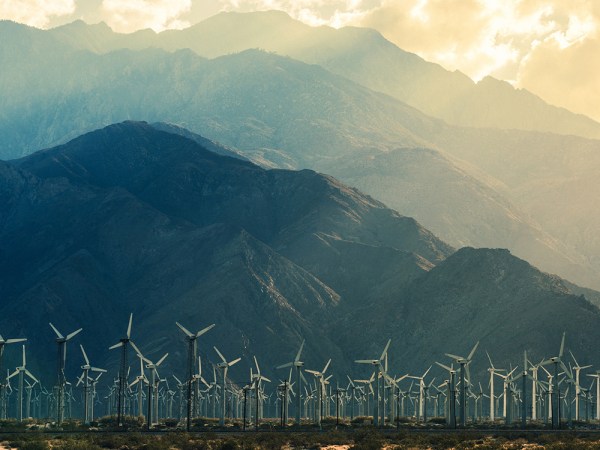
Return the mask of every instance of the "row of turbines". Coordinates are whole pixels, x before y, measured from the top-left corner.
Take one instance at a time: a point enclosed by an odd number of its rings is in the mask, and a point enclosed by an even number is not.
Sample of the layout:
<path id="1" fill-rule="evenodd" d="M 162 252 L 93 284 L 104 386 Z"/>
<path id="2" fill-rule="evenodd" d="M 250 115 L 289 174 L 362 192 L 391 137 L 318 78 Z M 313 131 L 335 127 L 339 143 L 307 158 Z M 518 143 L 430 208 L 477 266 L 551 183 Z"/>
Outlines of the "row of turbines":
<path id="1" fill-rule="evenodd" d="M 183 381 L 176 376 L 162 377 L 159 370 L 169 353 L 154 362 L 143 354 L 131 338 L 133 316 L 131 313 L 125 336 L 108 349 L 120 349 L 120 364 L 117 376 L 100 390 L 97 385 L 106 370 L 92 365 L 84 348 L 80 345 L 83 362 L 81 375 L 70 383 L 65 374 L 67 343 L 81 332 L 81 328 L 64 335 L 51 323 L 57 345 L 57 383 L 49 390 L 27 369 L 25 344 L 22 348 L 22 364 L 0 381 L 0 418 L 51 418 L 59 425 L 67 419 L 77 419 L 88 425 L 100 414 L 115 416 L 118 425 L 123 426 L 127 416 L 143 417 L 148 429 L 160 424 L 161 419 L 173 419 L 190 431 L 195 418 L 215 418 L 222 427 L 229 420 L 242 420 L 243 427 L 252 426 L 258 429 L 261 421 L 280 421 L 282 426 L 290 424 L 289 410 L 295 411 L 294 424 L 313 424 L 321 427 L 325 418 L 335 418 L 337 423 L 360 419 L 376 426 L 399 425 L 402 419 L 425 423 L 433 417 L 444 420 L 448 427 L 453 428 L 479 422 L 511 425 L 518 421 L 524 428 L 529 422 L 559 428 L 564 423 L 572 427 L 573 421 L 600 421 L 600 371 L 586 375 L 592 379 L 588 388 L 583 387 L 581 373 L 592 366 L 581 366 L 570 351 L 570 359 L 564 357 L 565 334 L 563 334 L 558 355 L 533 364 L 524 352 L 522 367 L 497 368 L 487 352 L 489 377 L 486 388 L 471 378 L 470 367 L 479 345 L 475 344 L 467 356 L 445 353 L 450 362 L 434 362 L 448 373 L 448 378 L 439 383 L 427 378 L 433 365 L 420 375 L 393 375 L 388 369 L 389 340 L 380 355 L 373 359 L 356 360 L 355 364 L 371 366 L 372 372 L 368 379 L 354 379 L 347 376 L 341 387 L 339 381 L 333 387 L 332 375 L 326 375 L 332 360 L 327 361 L 321 370 L 305 369 L 302 359 L 303 341 L 293 359 L 277 367 L 285 377 L 268 390 L 271 380 L 262 374 L 256 356 L 247 381 L 241 383 L 231 381 L 227 371 L 242 358 L 228 359 L 217 348 L 213 347 L 220 361 L 212 367 L 212 381 L 207 381 L 202 374 L 202 362 L 198 354 L 198 339 L 213 328 L 215 323 L 193 333 L 176 321 L 177 326 L 185 336 L 187 345 L 187 365 Z M 5 339 L 0 336 L 0 374 L 5 345 L 26 342 L 25 338 Z M 130 350 L 135 352 L 140 372 L 131 379 Z M 498 380 L 503 388 L 498 394 L 496 387 Z M 74 409 L 81 411 L 77 418 Z"/>

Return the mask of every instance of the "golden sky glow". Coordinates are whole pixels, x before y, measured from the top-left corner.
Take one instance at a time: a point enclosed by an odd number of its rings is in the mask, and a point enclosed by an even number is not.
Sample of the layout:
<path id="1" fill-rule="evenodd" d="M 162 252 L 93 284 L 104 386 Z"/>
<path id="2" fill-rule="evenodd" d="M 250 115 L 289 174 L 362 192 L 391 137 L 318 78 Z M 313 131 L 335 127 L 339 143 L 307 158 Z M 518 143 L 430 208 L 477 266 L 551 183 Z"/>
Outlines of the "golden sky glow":
<path id="1" fill-rule="evenodd" d="M 184 28 L 220 11 L 247 11 L 277 9 L 288 12 L 292 17 L 312 25 L 327 25 L 338 27 L 349 25 L 373 27 L 401 48 L 416 53 L 430 61 L 437 62 L 450 70 L 460 70 L 477 81 L 488 74 L 511 82 L 516 86 L 527 88 L 549 102 L 590 116 L 600 121 L 600 45 L 598 25 L 600 21 L 600 1 L 595 0 L 292 0 L 0 0 L 0 17 L 43 28 L 82 18 L 91 23 L 103 20 L 116 31 L 128 32 L 143 28 L 152 28 L 157 31 L 172 28 Z"/>

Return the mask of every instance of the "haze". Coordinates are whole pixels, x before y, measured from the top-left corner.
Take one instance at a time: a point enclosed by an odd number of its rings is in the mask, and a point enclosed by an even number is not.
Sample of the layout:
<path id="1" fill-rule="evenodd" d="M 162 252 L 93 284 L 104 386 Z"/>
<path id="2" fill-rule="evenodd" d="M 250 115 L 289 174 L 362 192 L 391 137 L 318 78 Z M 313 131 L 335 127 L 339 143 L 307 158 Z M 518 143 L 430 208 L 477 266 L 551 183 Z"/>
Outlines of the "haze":
<path id="1" fill-rule="evenodd" d="M 104 21 L 116 31 L 127 33 L 150 27 L 158 32 L 174 28 L 185 28 L 221 11 L 281 10 L 308 24 L 338 27 L 351 25 L 375 28 L 400 47 L 453 70 L 461 70 L 476 81 L 490 75 L 531 91 L 550 103 L 600 120 L 600 44 L 598 37 L 598 24 L 600 20 L 600 3 L 581 0 L 566 2 L 555 0 L 330 0 L 25 0 L 0 0 L 0 17 L 41 28 L 49 28 L 78 19 L 91 23 Z"/>

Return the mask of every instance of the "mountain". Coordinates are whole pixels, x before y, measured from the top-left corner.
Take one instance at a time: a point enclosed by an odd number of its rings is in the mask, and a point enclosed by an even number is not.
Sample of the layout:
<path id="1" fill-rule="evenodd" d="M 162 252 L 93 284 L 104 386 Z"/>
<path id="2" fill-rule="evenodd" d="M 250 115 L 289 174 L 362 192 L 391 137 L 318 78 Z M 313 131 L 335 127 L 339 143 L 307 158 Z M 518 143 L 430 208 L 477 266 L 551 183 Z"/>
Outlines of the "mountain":
<path id="1" fill-rule="evenodd" d="M 365 308 L 355 312 L 347 321 L 351 323 L 369 315 L 369 326 L 383 336 L 390 336 L 398 349 L 395 357 L 419 368 L 421 374 L 436 360 L 445 363 L 450 362 L 444 353 L 466 355 L 478 340 L 481 344 L 471 370 L 482 382 L 488 378 L 488 362 L 484 352 L 488 351 L 497 367 L 505 368 L 521 360 L 524 349 L 533 363 L 558 354 L 562 333 L 566 332 L 567 345 L 575 355 L 586 354 L 586 365 L 596 361 L 600 354 L 594 347 L 594 323 L 598 317 L 598 309 L 582 296 L 574 294 L 560 278 L 543 273 L 526 262 L 514 257 L 507 250 L 462 248 L 412 283 L 401 298 L 394 296 L 382 298 L 377 308 Z M 360 338 L 349 333 L 345 337 L 349 345 L 357 345 Z M 447 376 L 440 368 L 432 369 L 432 375 Z"/>
<path id="2" fill-rule="evenodd" d="M 164 370 L 183 371 L 185 346 L 175 320 L 191 328 L 217 323 L 217 327 L 201 339 L 200 346 L 206 367 L 217 359 L 209 347 L 216 344 L 227 357 L 243 356 L 244 362 L 230 371 L 234 380 L 245 380 L 245 371 L 255 353 L 267 373 L 294 354 L 301 339 L 306 339 L 306 367 L 321 367 L 331 356 L 334 374 L 361 373 L 352 361 L 379 352 L 389 336 L 394 340 L 389 359 L 395 370 L 424 370 L 424 364 L 479 338 L 500 361 L 515 359 L 525 344 L 532 356 L 551 354 L 553 341 L 564 328 L 569 336 L 568 345 L 585 363 L 600 356 L 592 344 L 600 324 L 600 310 L 558 278 L 541 272 L 505 250 L 469 249 L 454 250 L 416 222 L 332 178 L 311 171 L 267 170 L 246 161 L 211 152 L 194 140 L 138 122 L 122 122 L 84 135 L 64 144 L 9 163 L 0 161 L 0 326 L 4 336 L 27 336 L 31 368 L 52 382 L 54 338 L 47 321 L 68 332 L 83 325 L 82 341 L 95 364 L 115 369 L 119 358 L 106 349 L 123 334 L 129 312 L 134 312 L 133 340 L 151 359 L 169 351 Z M 68 372 L 78 371 L 78 356 L 70 349 Z M 14 363 L 18 352 L 9 351 L 9 365 Z"/>
<path id="3" fill-rule="evenodd" d="M 0 256 L 3 333 L 14 335 L 29 334 L 32 348 L 44 348 L 51 339 L 47 319 L 62 329 L 85 325 L 89 336 L 99 338 L 85 343 L 93 352 L 105 355 L 103 364 L 111 360 L 104 350 L 122 334 L 129 310 L 136 314 L 135 340 L 145 352 L 159 351 L 169 341 L 162 335 L 156 336 L 152 330 L 166 330 L 166 337 L 176 341 L 178 334 L 174 320 L 196 323 L 219 322 L 221 328 L 213 334 L 227 355 L 241 350 L 271 349 L 273 355 L 284 355 L 305 336 L 310 337 L 311 361 L 321 361 L 329 354 L 344 363 L 341 353 L 324 330 L 341 303 L 340 294 L 284 255 L 288 253 L 300 256 L 311 254 L 313 236 L 331 236 L 331 240 L 393 256 L 388 271 L 413 264 L 412 273 L 421 273 L 453 251 L 411 219 L 400 216 L 379 203 L 335 181 L 312 172 L 267 171 L 248 162 L 212 153 L 190 139 L 157 130 L 145 123 L 125 122 L 85 135 L 65 145 L 37 153 L 11 164 L 2 163 L 2 222 L 0 238 L 4 245 Z M 357 271 L 367 262 L 344 260 L 337 265 Z M 333 245 L 318 252 L 332 260 L 338 252 Z M 35 354 L 46 368 L 52 355 Z M 348 293 L 343 300 L 356 303 L 360 300 Z"/>
<path id="4" fill-rule="evenodd" d="M 220 13 L 185 30 L 169 30 L 157 34 L 148 29 L 127 35 L 114 33 L 105 24 L 87 25 L 80 21 L 53 29 L 51 33 L 58 39 L 76 47 L 102 53 L 122 48 L 139 49 L 154 47 L 171 51 L 188 48 L 202 56 L 211 58 L 258 48 L 312 64 L 316 64 L 374 90 L 390 95 L 432 116 L 458 126 L 529 130 L 600 139 L 600 124 L 587 117 L 550 105 L 528 91 L 514 88 L 506 82 L 487 77 L 476 83 L 460 72 L 451 72 L 397 47 L 374 30 L 351 27 L 336 29 L 325 27 L 311 27 L 293 19 L 285 13 L 276 11 L 245 13 Z"/>
<path id="5" fill-rule="evenodd" d="M 551 233 L 504 191 L 503 183 L 469 160 L 461 157 L 460 148 L 476 149 L 478 144 L 470 129 L 452 127 L 388 96 L 374 92 L 317 66 L 254 50 L 206 61 L 187 49 L 170 53 L 155 49 L 135 51 L 121 50 L 101 55 L 69 47 L 48 34 L 46 54 L 35 69 L 24 70 L 36 57 L 36 53 L 26 47 L 21 51 L 5 55 L 1 80 L 17 85 L 3 101 L 4 118 L 0 123 L 0 147 L 5 158 L 21 156 L 41 147 L 59 144 L 83 132 L 115 122 L 130 119 L 175 123 L 228 146 L 231 151 L 264 166 L 294 169 L 307 168 L 330 174 L 357 187 L 394 208 L 411 215 L 454 246 L 505 247 L 542 268 L 589 287 L 600 287 L 600 268 L 595 266 L 585 246 L 564 242 Z M 512 145 L 515 150 L 525 151 L 528 139 L 521 144 L 502 137 L 497 130 L 474 130 L 498 138 L 497 146 Z M 577 138 L 561 137 L 566 148 L 579 145 Z M 35 29 L 32 34 L 37 40 L 41 31 Z M 450 150 L 445 149 L 446 142 L 453 144 Z"/>

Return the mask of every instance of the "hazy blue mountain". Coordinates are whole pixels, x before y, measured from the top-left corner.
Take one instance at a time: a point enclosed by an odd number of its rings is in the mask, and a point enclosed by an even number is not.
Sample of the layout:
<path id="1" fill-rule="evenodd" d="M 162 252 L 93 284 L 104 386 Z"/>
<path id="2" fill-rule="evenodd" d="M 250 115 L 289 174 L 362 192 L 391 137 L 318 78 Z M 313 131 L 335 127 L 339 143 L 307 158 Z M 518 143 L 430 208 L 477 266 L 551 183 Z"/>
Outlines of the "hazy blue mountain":
<path id="1" fill-rule="evenodd" d="M 54 29 L 50 32 L 59 39 L 77 47 L 99 52 L 106 52 L 121 48 L 139 49 L 157 47 L 172 50 L 189 48 L 202 56 L 212 58 L 249 49 L 257 48 L 287 56 L 312 64 L 317 64 L 374 90 L 388 94 L 432 116 L 440 118 L 449 123 L 462 126 L 529 130 L 578 135 L 600 139 L 600 124 L 587 117 L 550 105 L 528 91 L 514 88 L 505 82 L 488 77 L 476 84 L 461 72 L 451 72 L 399 48 L 372 29 L 345 27 L 337 30 L 329 27 L 311 27 L 293 19 L 283 12 L 269 11 L 246 13 L 221 13 L 187 29 L 167 31 L 157 34 L 147 29 L 129 35 L 114 33 L 104 24 L 92 25 L 77 22 Z"/>
<path id="2" fill-rule="evenodd" d="M 460 154 L 455 148 L 477 148 L 471 130 L 452 127 L 388 96 L 376 93 L 316 66 L 254 50 L 206 61 L 187 49 L 170 53 L 155 49 L 139 51 L 121 50 L 101 55 L 71 48 L 58 41 L 51 45 L 52 35 L 48 33 L 47 52 L 33 70 L 21 69 L 36 60 L 36 53 L 26 47 L 20 52 L 4 56 L 5 69 L 0 76 L 17 86 L 4 100 L 0 125 L 0 150 L 5 158 L 20 156 L 39 148 L 64 142 L 82 132 L 126 119 L 171 122 L 229 146 L 229 150 L 267 167 L 310 168 L 334 175 L 417 219 L 454 246 L 468 245 L 510 248 L 517 256 L 526 258 L 545 270 L 557 273 L 578 283 L 592 287 L 600 286 L 600 271 L 592 266 L 588 253 L 549 234 L 529 213 L 527 208 L 519 209 L 503 190 L 503 184 L 467 159 L 459 160 Z M 453 144 L 451 154 L 445 152 L 446 141 Z M 478 130 L 483 134 L 499 135 L 496 131 Z M 27 34 L 30 28 L 22 27 L 20 32 Z M 507 145 L 514 141 L 500 140 Z"/>
<path id="3" fill-rule="evenodd" d="M 249 162 L 210 152 L 195 141 L 136 122 L 125 122 L 86 134 L 66 144 L 8 163 L 0 161 L 0 310 L 3 335 L 29 337 L 31 367 L 43 373 L 53 366 L 54 342 L 48 320 L 64 330 L 86 327 L 80 338 L 98 364 L 115 368 L 118 357 L 106 349 L 123 334 L 129 311 L 134 311 L 133 339 L 151 357 L 170 351 L 167 367 L 183 369 L 185 346 L 174 323 L 177 319 L 193 329 L 215 322 L 219 325 L 201 341 L 202 355 L 216 361 L 209 347 L 216 344 L 228 357 L 244 356 L 245 362 L 230 373 L 235 380 L 245 380 L 247 365 L 255 353 L 267 371 L 293 355 L 301 339 L 305 337 L 307 367 L 321 366 L 331 356 L 335 373 L 361 372 L 351 361 L 378 352 L 389 336 L 395 341 L 389 359 L 397 370 L 423 370 L 428 357 L 440 358 L 444 351 L 461 352 L 454 346 L 479 339 L 501 358 L 518 358 L 521 342 L 535 355 L 551 353 L 553 339 L 565 328 L 572 339 L 568 345 L 584 362 L 600 356 L 591 342 L 598 337 L 600 311 L 557 278 L 543 273 L 504 250 L 454 250 L 417 223 L 336 180 L 311 171 L 265 170 Z M 76 351 L 69 350 L 69 373 L 74 373 L 80 362 Z"/>
<path id="4" fill-rule="evenodd" d="M 167 342 L 162 334 L 155 336 L 152 330 L 166 330 L 167 337 L 178 338 L 174 320 L 196 323 L 219 322 L 221 328 L 213 334 L 228 354 L 246 349 L 245 358 L 258 349 L 267 349 L 271 355 L 285 355 L 306 335 L 315 363 L 333 354 L 347 367 L 340 350 L 331 340 L 326 327 L 343 301 L 359 303 L 358 294 L 347 290 L 343 298 L 332 288 L 284 255 L 309 262 L 314 248 L 331 262 L 339 252 L 334 245 L 325 248 L 311 236 L 327 236 L 384 256 L 378 266 L 369 266 L 373 283 L 396 275 L 394 269 L 409 269 L 415 278 L 451 253 L 452 249 L 419 225 L 339 182 L 309 171 L 266 171 L 248 162 L 215 154 L 186 138 L 157 130 L 146 124 L 128 122 L 87 134 L 65 145 L 31 155 L 10 165 L 2 163 L 0 240 L 4 243 L 0 256 L 2 328 L 7 335 L 30 335 L 34 347 L 41 349 L 53 343 L 47 321 L 52 320 L 61 330 L 87 324 L 88 345 L 108 362 L 107 346 L 119 336 L 131 310 L 138 319 L 136 338 L 143 351 L 159 351 Z M 355 273 L 378 258 L 362 261 L 360 251 L 351 259 L 337 260 L 336 269 L 351 267 Z M 54 353 L 35 355 L 48 365 Z M 353 281 L 331 275 L 332 284 Z M 404 286 L 412 278 L 403 274 Z M 355 282 L 364 287 L 366 277 Z"/>

